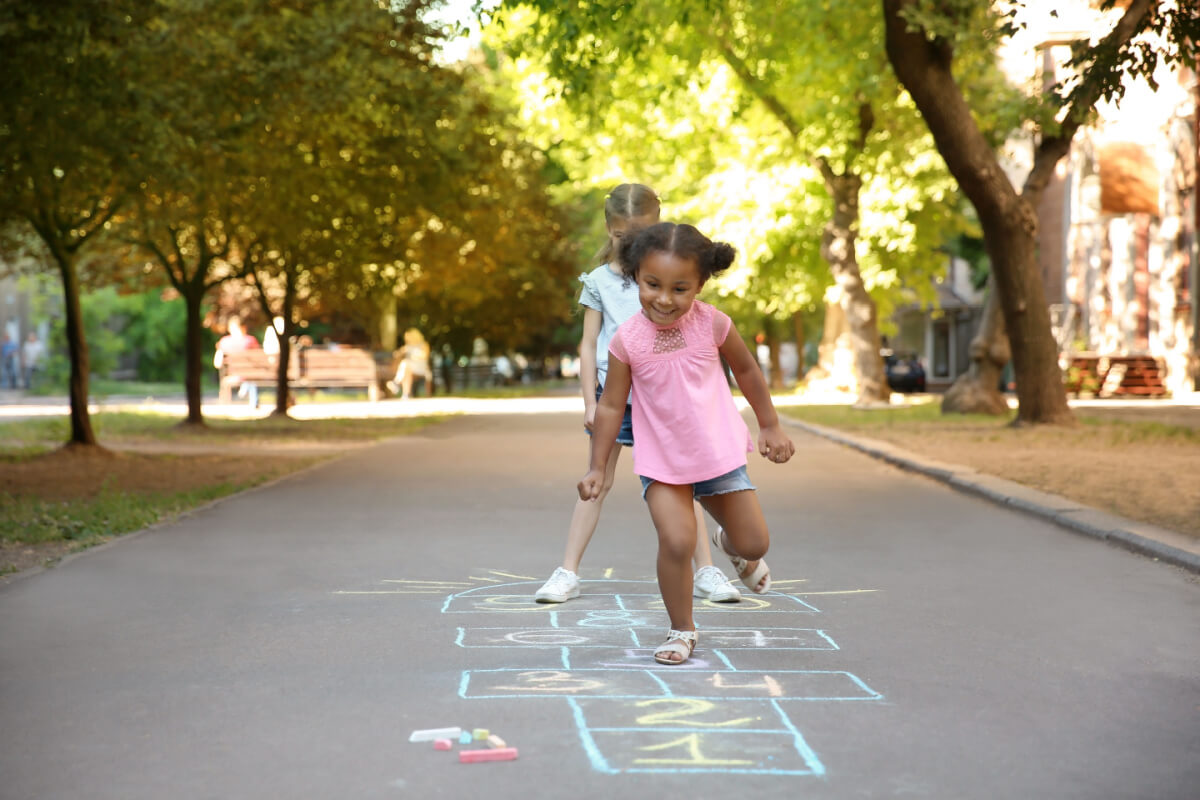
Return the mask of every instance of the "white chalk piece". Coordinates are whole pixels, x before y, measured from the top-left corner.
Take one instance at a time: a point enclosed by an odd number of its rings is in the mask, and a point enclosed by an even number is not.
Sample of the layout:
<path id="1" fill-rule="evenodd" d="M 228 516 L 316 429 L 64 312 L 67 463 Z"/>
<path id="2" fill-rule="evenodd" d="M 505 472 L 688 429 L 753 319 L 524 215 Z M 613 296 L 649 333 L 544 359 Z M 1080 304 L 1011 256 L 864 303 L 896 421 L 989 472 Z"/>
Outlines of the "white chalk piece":
<path id="1" fill-rule="evenodd" d="M 442 728 L 436 729 L 414 730 L 410 736 L 409 742 L 421 742 L 447 738 L 454 739 L 458 738 L 462 732 L 460 727 L 454 727 L 452 728 Z"/>
<path id="2" fill-rule="evenodd" d="M 468 763 L 509 760 L 515 760 L 518 756 L 518 750 L 515 748 L 502 748 L 498 749 L 485 749 L 463 750 L 459 751 L 459 759 L 460 763 Z"/>

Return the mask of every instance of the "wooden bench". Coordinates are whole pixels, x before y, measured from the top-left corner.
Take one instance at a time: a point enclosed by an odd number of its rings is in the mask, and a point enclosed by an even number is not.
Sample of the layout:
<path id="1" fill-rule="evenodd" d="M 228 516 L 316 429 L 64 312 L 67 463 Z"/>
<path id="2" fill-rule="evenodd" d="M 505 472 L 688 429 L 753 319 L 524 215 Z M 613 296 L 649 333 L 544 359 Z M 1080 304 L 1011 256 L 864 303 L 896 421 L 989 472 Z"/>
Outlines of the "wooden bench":
<path id="1" fill-rule="evenodd" d="M 371 352 L 357 348 L 340 347 L 336 349 L 306 348 L 290 353 L 288 368 L 288 385 L 293 389 L 340 388 L 366 387 L 370 402 L 378 400 L 378 385 L 376 364 Z M 277 357 L 268 355 L 259 349 L 225 355 L 220 369 L 219 398 L 221 402 L 231 402 L 233 389 L 244 384 L 253 384 L 259 388 L 276 386 L 278 378 Z"/>
<path id="2" fill-rule="evenodd" d="M 335 349 L 315 348 L 304 348 L 299 353 L 300 374 L 297 380 L 288 382 L 298 388 L 349 388 L 366 387 L 370 402 L 376 402 L 379 397 L 377 367 L 373 354 L 361 348 L 339 347 Z"/>
<path id="3" fill-rule="evenodd" d="M 1122 396 L 1161 397 L 1168 393 L 1161 377 L 1162 370 L 1156 358 L 1150 356 L 1107 356 L 1090 353 L 1073 354 L 1069 359 L 1066 380 L 1067 391 L 1076 395 L 1087 393 L 1100 397 Z"/>

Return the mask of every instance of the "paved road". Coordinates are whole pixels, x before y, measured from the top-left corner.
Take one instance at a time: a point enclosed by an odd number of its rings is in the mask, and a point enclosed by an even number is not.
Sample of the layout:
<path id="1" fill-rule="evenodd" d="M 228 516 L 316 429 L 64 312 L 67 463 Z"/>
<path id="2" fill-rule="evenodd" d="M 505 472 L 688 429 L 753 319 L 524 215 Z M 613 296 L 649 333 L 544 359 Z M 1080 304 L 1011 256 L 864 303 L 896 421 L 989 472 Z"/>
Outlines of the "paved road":
<path id="1" fill-rule="evenodd" d="M 785 467 L 751 464 L 773 532 L 772 565 L 778 591 L 753 603 L 700 609 L 701 647 L 687 668 L 654 667 L 644 646 L 656 644 L 666 624 L 653 581 L 654 538 L 626 461 L 584 566 L 585 597 L 559 607 L 536 606 L 529 596 L 557 561 L 583 453 L 577 414 L 464 416 L 229 500 L 0 589 L 0 798 L 486 798 L 674 796 L 713 797 L 1145 798 L 1195 800 L 1200 772 L 1200 582 L 1187 573 L 967 496 L 817 438 L 798 433 L 799 457 Z M 459 764 L 456 755 L 407 741 L 414 728 L 487 728 L 521 751 L 514 763 Z"/>

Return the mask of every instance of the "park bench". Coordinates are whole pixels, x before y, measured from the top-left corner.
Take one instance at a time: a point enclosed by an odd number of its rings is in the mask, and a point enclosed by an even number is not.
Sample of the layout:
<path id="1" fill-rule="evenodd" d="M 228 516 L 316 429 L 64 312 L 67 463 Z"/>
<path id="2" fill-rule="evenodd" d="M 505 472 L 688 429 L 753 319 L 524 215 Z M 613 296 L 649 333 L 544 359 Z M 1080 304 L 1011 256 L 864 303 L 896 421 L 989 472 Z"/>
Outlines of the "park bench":
<path id="1" fill-rule="evenodd" d="M 340 346 L 336 348 L 304 348 L 299 351 L 300 375 L 294 383 L 289 377 L 289 384 L 297 388 L 351 388 L 366 387 L 370 402 L 379 400 L 377 364 L 371 352 L 365 349 Z"/>
<path id="2" fill-rule="evenodd" d="M 1077 396 L 1082 393 L 1090 393 L 1100 397 L 1122 396 L 1127 397 L 1162 397 L 1168 393 L 1162 381 L 1160 364 L 1154 357 L 1145 355 L 1129 356 L 1107 356 L 1091 353 L 1076 353 L 1069 358 L 1067 376 L 1067 391 Z"/>
<path id="3" fill-rule="evenodd" d="M 288 366 L 288 385 L 293 389 L 344 388 L 365 387 L 371 402 L 378 400 L 378 386 L 376 362 L 371 352 L 357 348 L 340 347 L 336 349 L 304 348 L 291 354 Z M 244 384 L 253 384 L 260 388 L 276 386 L 277 380 L 277 356 L 267 354 L 261 350 L 250 350 L 226 355 L 220 369 L 219 398 L 221 402 L 230 402 L 233 389 Z"/>

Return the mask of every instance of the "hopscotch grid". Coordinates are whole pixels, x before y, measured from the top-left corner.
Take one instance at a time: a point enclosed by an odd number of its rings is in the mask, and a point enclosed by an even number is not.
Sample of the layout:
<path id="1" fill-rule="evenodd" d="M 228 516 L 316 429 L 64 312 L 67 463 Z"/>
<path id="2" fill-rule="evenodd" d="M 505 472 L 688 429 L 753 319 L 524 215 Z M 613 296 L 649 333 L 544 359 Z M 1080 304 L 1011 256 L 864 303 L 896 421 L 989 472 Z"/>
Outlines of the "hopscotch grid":
<path id="1" fill-rule="evenodd" d="M 727 667 L 728 671 L 733 672 L 737 672 L 736 668 L 722 650 L 718 649 L 714 649 L 710 652 Z"/>
<path id="2" fill-rule="evenodd" d="M 738 697 L 730 699 L 757 699 L 793 702 L 842 702 L 883 700 L 883 695 L 872 689 L 852 673 L 842 670 L 714 670 L 692 669 L 663 665 L 657 669 L 641 666 L 574 669 L 565 664 L 562 668 L 576 675 L 583 673 L 641 673 L 661 688 L 663 694 L 598 694 L 564 690 L 530 690 L 501 694 L 459 695 L 466 699 L 488 699 L 530 697 L 572 697 L 582 699 L 652 699 L 664 697 L 682 697 L 700 699 L 724 699 L 719 695 L 677 695 L 660 676 L 672 675 L 680 677 L 701 674 L 716 676 L 725 675 L 745 676 L 759 674 L 769 676 L 811 676 L 816 675 L 843 676 L 866 694 L 857 696 L 844 695 L 753 697 Z M 556 670 L 531 667 L 502 667 L 463 671 L 465 680 L 460 683 L 460 689 L 468 688 L 471 675 L 484 675 L 498 673 L 516 673 L 525 674 L 547 672 Z M 563 659 L 568 661 L 567 648 L 563 648 Z"/>
<path id="3" fill-rule="evenodd" d="M 756 634 L 761 641 L 783 638 L 801 638 L 785 634 L 812 634 L 828 646 L 755 644 L 752 649 L 758 651 L 792 650 L 797 651 L 837 651 L 841 649 L 825 630 L 813 628 L 779 627 L 708 626 L 698 629 L 703 640 L 712 637 L 717 639 L 734 634 Z M 455 644 L 466 649 L 549 649 L 565 646 L 560 642 L 549 641 L 545 642 L 512 640 L 486 644 L 465 644 L 466 628 L 459 626 Z M 643 641 L 640 631 L 659 631 L 659 626 L 643 625 L 633 625 L 619 631 L 628 635 L 632 647 L 641 649 L 653 647 L 653 643 Z M 513 635 L 529 634 L 535 636 L 548 630 L 539 627 L 483 626 L 471 628 L 475 632 L 487 632 L 506 631 Z M 618 647 L 623 645 L 602 641 L 596 642 L 581 641 L 571 642 L 569 646 L 584 649 L 600 649 Z M 562 631 L 572 631 L 582 638 L 585 634 L 575 629 L 560 627 L 556 614 L 552 619 L 551 629 Z M 619 626 L 595 625 L 590 627 L 601 630 L 615 631 Z M 737 645 L 721 645 L 727 649 Z"/>
<path id="4" fill-rule="evenodd" d="M 702 627 L 701 635 L 749 635 L 754 643 L 721 645 L 706 650 L 723 668 L 715 670 L 698 662 L 696 670 L 670 666 L 607 666 L 573 669 L 571 648 L 620 649 L 622 645 L 610 643 L 612 637 L 628 636 L 635 649 L 650 649 L 651 645 L 642 646 L 642 631 L 660 628 L 641 619 L 644 615 L 664 613 L 658 592 L 594 592 L 583 595 L 569 607 L 530 604 L 530 594 L 501 594 L 496 591 L 530 585 L 531 578 L 523 583 L 506 583 L 472 575 L 471 580 L 491 583 L 443 596 L 442 613 L 547 612 L 547 616 L 530 627 L 490 626 L 479 628 L 456 626 L 455 645 L 466 648 L 510 648 L 538 650 L 558 647 L 562 673 L 573 676 L 581 693 L 553 686 L 555 675 L 526 684 L 523 677 L 511 686 L 500 674 L 545 672 L 538 668 L 505 667 L 461 672 L 458 697 L 487 700 L 542 697 L 568 701 L 582 745 L 593 770 L 607 774 L 655 773 L 796 776 L 826 776 L 826 769 L 780 703 L 879 700 L 884 698 L 854 674 L 841 670 L 738 670 L 728 651 L 838 651 L 842 650 L 824 629 L 813 628 L 733 625 Z M 706 739 L 689 740 L 713 732 L 712 725 L 678 719 L 659 725 L 638 718 L 643 727 L 607 726 L 593 728 L 589 726 L 582 700 L 610 703 L 661 701 L 688 703 L 703 702 L 734 706 L 745 701 L 766 702 L 779 719 L 781 728 L 721 729 L 722 736 L 745 734 L 788 739 L 792 758 L 800 757 L 806 768 L 786 767 L 787 755 L 775 765 L 766 763 L 780 757 L 751 749 L 744 758 L 711 758 L 696 748 L 672 758 L 671 749 L 702 747 Z M 873 593 L 873 589 L 807 592 L 777 591 L 750 598 L 739 608 L 704 600 L 696 603 L 696 615 L 704 620 L 718 613 L 823 613 L 800 596 Z M 641 757 L 626 744 L 613 759 L 605 756 L 596 735 L 624 738 L 633 733 L 655 736 L 691 735 L 682 740 L 641 747 L 640 751 L 661 751 L 664 757 Z M 641 673 L 659 692 L 645 694 L 641 688 L 582 678 L 593 673 Z M 551 630 L 611 639 L 601 643 L 539 644 L 536 633 Z M 792 683 L 783 676 L 836 676 L 864 694 L 848 696 L 826 681 Z M 462 582 L 414 582 L 399 591 L 360 592 L 364 594 L 437 593 L 434 586 L 451 587 Z M 497 636 L 528 634 L 532 642 L 468 644 L 470 633 Z M 737 695 L 740 690 L 758 691 L 755 675 L 775 688 L 798 690 L 799 694 L 780 696 Z M 737 675 L 742 684 L 725 691 L 726 696 L 706 694 L 708 688 L 696 682 L 711 683 L 714 689 L 723 689 L 719 675 Z M 653 580 L 608 579 L 613 570 L 605 570 L 606 580 L 581 580 L 599 590 L 598 584 L 656 584 Z M 511 693 L 468 695 L 473 684 L 484 691 L 507 690 Z M 802 642 L 802 646 L 775 646 L 772 639 Z M 474 675 L 498 674 L 492 681 L 473 682 Z M 489 574 L 519 579 L 524 577 L 489 569 Z M 455 601 L 475 601 L 470 608 L 456 608 Z M 776 585 L 805 583 L 806 579 L 779 581 Z M 687 689 L 687 694 L 677 695 L 671 684 Z M 583 616 L 582 620 L 561 617 L 564 613 Z M 616 690 L 616 694 L 596 693 L 604 688 Z M 623 616 L 627 625 L 612 624 Z M 806 694 L 815 689 L 828 695 Z M 746 757 L 759 763 L 748 767 Z M 825 646 L 813 646 L 814 639 Z M 776 675 L 783 685 L 774 684 Z M 626 658 L 633 653 L 626 647 Z"/>
<path id="5" fill-rule="evenodd" d="M 789 717 L 779 705 L 776 700 L 769 700 L 770 704 L 777 712 L 782 722 L 794 735 L 794 742 L 799 753 L 814 775 L 824 776 L 826 772 L 824 765 L 816 754 L 807 743 L 803 736 L 791 721 Z"/>

